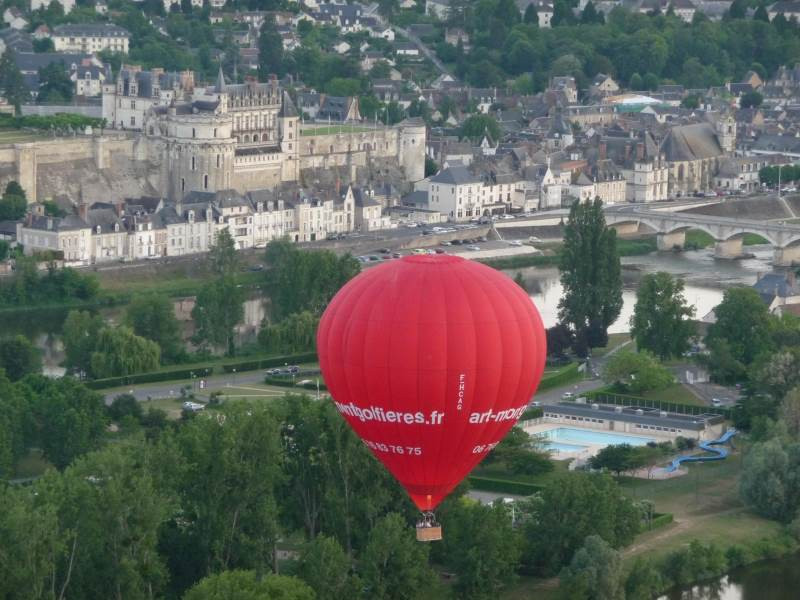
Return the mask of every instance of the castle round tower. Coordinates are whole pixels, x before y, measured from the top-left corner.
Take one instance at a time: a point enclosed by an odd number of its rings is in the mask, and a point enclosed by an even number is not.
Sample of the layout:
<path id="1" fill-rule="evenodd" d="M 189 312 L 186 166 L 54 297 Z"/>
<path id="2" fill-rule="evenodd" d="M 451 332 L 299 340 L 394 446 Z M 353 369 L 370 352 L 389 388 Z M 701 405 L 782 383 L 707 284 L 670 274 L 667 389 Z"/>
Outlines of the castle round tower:
<path id="1" fill-rule="evenodd" d="M 404 168 L 407 179 L 412 183 L 424 179 L 425 169 L 426 125 L 420 117 L 406 119 L 399 124 L 398 154 L 400 165 Z"/>

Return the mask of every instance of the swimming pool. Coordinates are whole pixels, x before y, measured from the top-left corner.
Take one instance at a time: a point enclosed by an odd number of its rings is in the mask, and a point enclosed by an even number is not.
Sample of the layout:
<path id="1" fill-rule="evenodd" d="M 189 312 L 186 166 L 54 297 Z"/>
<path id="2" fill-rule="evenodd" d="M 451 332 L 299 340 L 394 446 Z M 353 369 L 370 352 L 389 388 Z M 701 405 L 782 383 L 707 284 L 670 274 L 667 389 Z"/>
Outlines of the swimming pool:
<path id="1" fill-rule="evenodd" d="M 556 452 L 578 452 L 586 449 L 591 446 L 603 446 L 625 444 L 633 446 L 641 446 L 656 441 L 651 438 L 568 427 L 556 427 L 537 434 L 545 440 L 544 447 Z"/>

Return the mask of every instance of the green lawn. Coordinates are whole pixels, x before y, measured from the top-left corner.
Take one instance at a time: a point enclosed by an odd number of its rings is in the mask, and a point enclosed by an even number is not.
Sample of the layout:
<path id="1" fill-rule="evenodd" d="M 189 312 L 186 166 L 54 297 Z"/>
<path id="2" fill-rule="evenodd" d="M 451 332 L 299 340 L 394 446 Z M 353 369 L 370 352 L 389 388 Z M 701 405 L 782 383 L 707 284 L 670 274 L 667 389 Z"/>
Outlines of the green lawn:
<path id="1" fill-rule="evenodd" d="M 666 403 L 680 403 L 701 406 L 707 405 L 703 401 L 694 394 L 685 386 L 679 383 L 676 383 L 662 390 L 646 392 L 638 395 L 649 400 L 660 401 Z"/>
<path id="2" fill-rule="evenodd" d="M 482 477 L 542 485 L 547 484 L 556 474 L 567 472 L 570 461 L 564 461 L 550 460 L 554 467 L 553 471 L 540 475 L 515 475 L 505 470 L 501 464 L 494 464 L 487 466 L 478 466 L 471 474 L 478 477 Z"/>
<path id="3" fill-rule="evenodd" d="M 332 125 L 328 126 L 321 126 L 317 127 L 311 126 L 303 126 L 301 129 L 301 136 L 324 135 L 331 135 L 341 133 L 358 133 L 372 131 L 375 129 L 374 128 L 362 126 L 350 125 Z"/>
<path id="4" fill-rule="evenodd" d="M 607 346 L 600 348 L 592 348 L 592 358 L 598 358 L 604 356 L 618 347 L 627 342 L 631 341 L 631 337 L 629 333 L 613 333 L 608 335 L 609 339 Z M 631 345 L 629 349 L 634 351 L 635 346 Z"/>
<path id="5" fill-rule="evenodd" d="M 41 133 L 37 133 L 13 129 L 2 129 L 0 132 L 0 144 L 25 143 L 45 139 L 52 139 L 52 136 Z"/>
<path id="6" fill-rule="evenodd" d="M 687 230 L 685 237 L 685 245 L 699 249 L 714 246 L 716 242 L 714 238 L 709 234 L 703 231 L 697 230 Z M 745 233 L 742 238 L 742 243 L 747 246 L 754 245 L 768 244 L 769 242 L 761 236 L 751 233 Z"/>

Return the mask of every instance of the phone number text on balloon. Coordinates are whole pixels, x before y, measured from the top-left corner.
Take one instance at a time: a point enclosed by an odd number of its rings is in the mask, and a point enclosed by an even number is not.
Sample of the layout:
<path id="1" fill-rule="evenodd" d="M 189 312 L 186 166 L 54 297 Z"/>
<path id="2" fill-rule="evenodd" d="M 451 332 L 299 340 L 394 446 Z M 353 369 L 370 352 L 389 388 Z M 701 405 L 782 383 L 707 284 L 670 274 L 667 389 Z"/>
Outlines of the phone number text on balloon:
<path id="1" fill-rule="evenodd" d="M 494 443 L 475 445 L 472 450 L 472 454 L 478 454 L 488 452 L 494 449 L 500 442 L 494 442 Z"/>
<path id="2" fill-rule="evenodd" d="M 402 455 L 420 456 L 422 455 L 422 451 L 421 447 L 415 447 L 382 443 L 380 442 L 375 442 L 368 440 L 363 440 L 364 444 L 371 449 L 375 451 L 380 452 Z"/>

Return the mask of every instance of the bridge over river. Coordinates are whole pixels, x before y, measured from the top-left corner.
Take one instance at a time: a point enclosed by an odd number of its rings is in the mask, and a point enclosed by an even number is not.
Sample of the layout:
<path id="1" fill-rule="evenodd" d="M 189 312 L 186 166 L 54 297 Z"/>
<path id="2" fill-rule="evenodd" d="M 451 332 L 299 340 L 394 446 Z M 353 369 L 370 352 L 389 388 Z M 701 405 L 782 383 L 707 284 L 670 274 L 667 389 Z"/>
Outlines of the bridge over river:
<path id="1" fill-rule="evenodd" d="M 691 229 L 703 231 L 712 236 L 716 242 L 715 247 L 715 256 L 719 258 L 735 259 L 742 256 L 742 239 L 747 234 L 756 234 L 767 240 L 774 248 L 774 264 L 780 266 L 790 266 L 800 263 L 800 225 L 787 224 L 783 222 L 768 222 L 764 220 L 731 218 L 681 212 L 671 212 L 638 207 L 622 207 L 608 207 L 605 212 L 606 222 L 621 234 L 630 234 L 648 231 L 657 233 L 658 250 L 670 250 L 677 246 L 684 247 L 686 231 Z"/>

